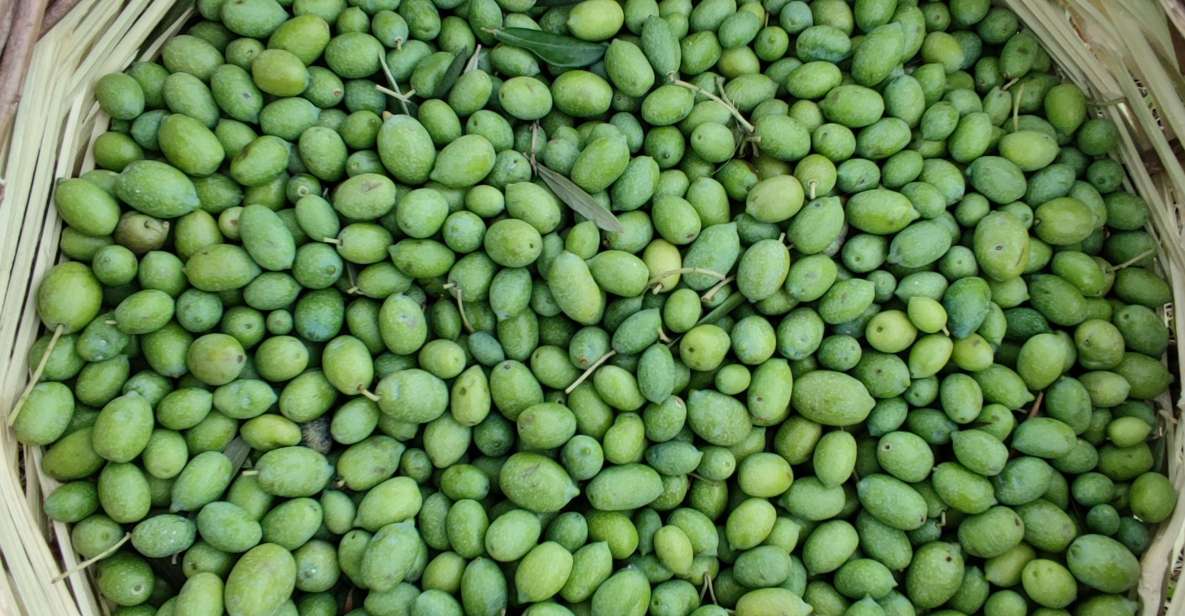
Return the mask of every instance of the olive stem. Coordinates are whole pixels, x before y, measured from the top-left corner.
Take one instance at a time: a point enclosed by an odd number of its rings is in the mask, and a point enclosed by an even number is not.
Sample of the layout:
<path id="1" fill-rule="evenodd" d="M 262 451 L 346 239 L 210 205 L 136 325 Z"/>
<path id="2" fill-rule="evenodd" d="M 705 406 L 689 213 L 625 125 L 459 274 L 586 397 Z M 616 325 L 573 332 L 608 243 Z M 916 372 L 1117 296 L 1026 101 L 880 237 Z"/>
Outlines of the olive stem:
<path id="1" fill-rule="evenodd" d="M 1043 399 L 1044 395 L 1044 391 L 1040 391 L 1035 401 L 1028 414 L 1029 418 L 1035 417 L 1039 412 Z"/>
<path id="2" fill-rule="evenodd" d="M 732 103 L 719 96 L 709 92 L 698 86 L 689 82 L 680 79 L 674 78 L 671 83 L 691 90 L 724 106 L 745 130 L 750 133 L 754 132 L 755 128 L 741 113 Z"/>
<path id="3" fill-rule="evenodd" d="M 654 285 L 671 276 L 683 274 L 700 274 L 716 278 L 718 280 L 724 280 L 728 277 L 726 275 L 706 268 L 680 268 L 664 271 L 652 277 L 647 285 Z"/>
<path id="4" fill-rule="evenodd" d="M 411 90 L 405 94 L 395 90 L 376 84 L 376 90 L 382 93 L 397 99 L 402 103 L 406 103 L 415 93 L 415 89 Z"/>
<path id="5" fill-rule="evenodd" d="M 105 550 L 91 558 L 79 563 L 67 570 L 54 577 L 50 582 L 56 584 L 69 577 L 112 555 L 131 539 L 131 533 L 125 533 L 122 539 Z"/>
<path id="6" fill-rule="evenodd" d="M 370 391 L 367 388 L 363 387 L 358 390 L 359 394 L 376 403 L 381 400 L 380 396 Z"/>
<path id="7" fill-rule="evenodd" d="M 713 605 L 717 604 L 717 599 L 714 593 L 714 589 L 711 576 L 705 571 L 704 578 L 704 589 L 707 593 Z"/>
<path id="8" fill-rule="evenodd" d="M 396 100 L 398 100 L 405 114 L 410 115 L 408 104 L 408 100 L 401 91 L 389 68 L 383 51 L 380 51 L 378 55 L 383 72 L 391 87 L 390 91 L 394 91 Z M 376 85 L 377 90 L 383 93 L 383 87 Z M 406 96 L 410 97 L 410 93 Z"/>
<path id="9" fill-rule="evenodd" d="M 1134 265 L 1140 261 L 1156 253 L 1156 248 L 1151 248 L 1117 265 L 1109 267 L 1110 271 L 1114 272 Z"/>
<path id="10" fill-rule="evenodd" d="M 600 357 L 589 366 L 574 382 L 564 389 L 565 395 L 569 394 L 578 386 L 588 378 L 592 373 L 609 359 L 615 355 L 616 351 L 611 350 Z"/>
<path id="11" fill-rule="evenodd" d="M 464 308 L 463 301 L 463 291 L 454 283 L 451 282 L 444 285 L 442 288 L 455 298 L 463 325 L 470 334 L 476 331 L 467 318 Z"/>
<path id="12" fill-rule="evenodd" d="M 808 193 L 810 201 L 816 199 L 816 191 L 818 183 L 819 182 L 813 179 L 808 182 Z"/>
<path id="13" fill-rule="evenodd" d="M 241 474 L 243 476 L 255 476 L 259 474 L 259 471 L 255 469 L 247 469 L 249 470 L 242 471 Z"/>
<path id="14" fill-rule="evenodd" d="M 701 300 L 706 301 L 711 301 L 715 294 L 721 290 L 725 286 L 735 279 L 732 275 L 721 280 L 712 287 L 701 296 Z"/>
<path id="15" fill-rule="evenodd" d="M 1007 91 L 1014 85 L 1019 81 L 1019 78 L 1014 78 L 1001 86 L 1001 90 Z"/>
<path id="16" fill-rule="evenodd" d="M 663 330 L 661 326 L 658 329 L 658 339 L 664 343 L 670 343 L 672 340 Z"/>
<path id="17" fill-rule="evenodd" d="M 23 405 L 39 381 L 42 374 L 48 362 L 50 356 L 64 331 L 64 326 L 59 324 L 55 329 L 53 334 L 43 353 L 41 358 L 31 375 L 27 385 L 18 398 L 8 418 L 8 425 L 11 426 L 17 419 L 23 407 Z"/>
<path id="18" fill-rule="evenodd" d="M 325 243 L 328 243 L 337 245 L 341 245 L 341 240 L 337 238 L 328 237 L 324 237 L 321 241 Z"/>

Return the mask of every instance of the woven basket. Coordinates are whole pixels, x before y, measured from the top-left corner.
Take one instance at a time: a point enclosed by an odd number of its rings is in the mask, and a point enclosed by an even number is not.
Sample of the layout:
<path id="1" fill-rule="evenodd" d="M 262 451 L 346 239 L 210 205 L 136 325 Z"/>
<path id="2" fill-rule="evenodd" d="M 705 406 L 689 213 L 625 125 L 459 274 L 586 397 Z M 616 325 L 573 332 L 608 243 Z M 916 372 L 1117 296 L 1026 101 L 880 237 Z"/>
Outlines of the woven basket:
<path id="1" fill-rule="evenodd" d="M 31 297 L 43 274 L 56 262 L 61 225 L 49 198 L 55 181 L 93 168 L 89 145 L 108 125 L 94 100 L 93 84 L 102 74 L 123 69 L 136 60 L 153 57 L 166 39 L 182 27 L 193 11 L 180 0 L 82 0 L 36 44 L 11 133 L 0 145 L 0 168 L 4 169 L 0 211 L 0 317 L 0 348 L 7 350 L 7 361 L 0 361 L 0 409 L 10 410 L 28 381 L 27 351 L 41 327 Z M 1003 0 L 1040 39 L 1066 75 L 1085 90 L 1099 112 L 1115 121 L 1121 130 L 1120 156 L 1129 174 L 1129 187 L 1149 203 L 1151 230 L 1160 241 L 1159 265 L 1174 289 L 1174 302 L 1162 311 L 1178 344 L 1165 360 L 1177 369 L 1185 368 L 1185 319 L 1174 319 L 1173 306 L 1185 306 L 1185 172 L 1177 156 L 1185 139 L 1185 84 L 1174 43 L 1185 30 L 1185 7 L 1177 0 Z M 40 471 L 41 451 L 18 444 L 4 422 L 0 426 L 0 614 L 38 616 L 96 616 L 110 612 L 98 599 L 87 570 L 73 550 L 66 525 L 48 521 L 41 511 L 42 500 L 57 484 Z M 1185 615 L 1185 592 L 1173 593 L 1185 550 L 1185 424 L 1179 420 L 1185 405 L 1177 387 L 1158 401 L 1163 424 L 1158 443 L 1164 469 L 1182 496 L 1173 517 L 1160 528 L 1142 561 L 1143 573 L 1138 590 L 1145 615 Z M 0 16 L 8 20 L 9 2 L 37 4 L 36 0 L 0 0 Z"/>

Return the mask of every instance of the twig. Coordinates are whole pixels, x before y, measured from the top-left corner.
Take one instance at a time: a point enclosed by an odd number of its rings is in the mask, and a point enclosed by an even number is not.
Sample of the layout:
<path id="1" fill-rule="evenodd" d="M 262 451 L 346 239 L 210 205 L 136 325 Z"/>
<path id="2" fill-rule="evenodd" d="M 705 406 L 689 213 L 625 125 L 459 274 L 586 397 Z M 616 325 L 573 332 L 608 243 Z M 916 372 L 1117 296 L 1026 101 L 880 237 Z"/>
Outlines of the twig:
<path id="1" fill-rule="evenodd" d="M 609 359 L 615 355 L 616 351 L 611 350 L 596 360 L 571 384 L 564 390 L 564 394 L 570 394 L 574 389 L 588 378 L 592 373 Z"/>
<path id="2" fill-rule="evenodd" d="M 701 296 L 701 301 L 711 301 L 720 290 L 735 279 L 732 275 L 721 280 L 712 287 Z"/>
<path id="3" fill-rule="evenodd" d="M 463 291 L 454 283 L 451 282 L 444 285 L 442 288 L 455 298 L 462 322 L 467 331 L 472 334 L 476 331 L 466 316 L 463 303 Z"/>
<path id="4" fill-rule="evenodd" d="M 54 577 L 50 582 L 55 584 L 73 575 L 110 556 L 119 550 L 125 544 L 132 539 L 131 533 L 126 533 L 122 539 L 105 550 L 89 559 L 83 561 Z"/>
<path id="5" fill-rule="evenodd" d="M 1036 416 L 1039 412 L 1043 399 L 1044 395 L 1044 391 L 1040 391 L 1033 405 L 1028 413 L 1027 417 L 1032 418 Z"/>
<path id="6" fill-rule="evenodd" d="M 713 277 L 719 280 L 724 280 L 727 276 L 719 272 L 704 268 L 698 268 L 692 267 L 690 268 L 680 268 L 664 271 L 654 276 L 648 281 L 647 285 L 653 285 L 671 276 L 685 274 L 698 274 Z"/>
<path id="7" fill-rule="evenodd" d="M 390 89 L 380 85 L 376 84 L 375 89 L 382 93 L 397 99 L 402 103 L 406 104 L 415 93 L 415 89 L 411 90 L 405 94 L 395 90 Z"/>
<path id="8" fill-rule="evenodd" d="M 686 88 L 722 105 L 728 110 L 747 132 L 751 133 L 755 131 L 755 127 L 750 123 L 732 103 L 719 96 L 709 92 L 694 84 L 677 78 L 673 72 L 670 76 L 672 84 Z"/>
<path id="9" fill-rule="evenodd" d="M 378 54 L 383 73 L 389 82 L 390 88 L 389 92 L 394 92 L 394 96 L 399 102 L 405 114 L 410 115 L 410 111 L 408 105 L 408 100 L 401 91 L 397 82 L 390 71 L 384 52 L 381 49 Z M 381 86 L 376 85 L 376 89 L 383 93 Z"/>
<path id="10" fill-rule="evenodd" d="M 1019 131 L 1019 110 L 1024 91 L 1027 84 L 1027 82 L 1021 84 L 1014 97 L 1013 106 L 1013 112 L 1012 116 L 1013 122 L 1013 131 Z"/>
<path id="11" fill-rule="evenodd" d="M 1117 271 L 1132 266 L 1146 258 L 1155 254 L 1157 250 L 1156 248 L 1151 248 L 1119 264 L 1110 267 L 1110 271 Z"/>
<path id="12" fill-rule="evenodd" d="M 64 325 L 59 325 L 55 330 L 38 363 L 31 375 L 28 383 L 26 387 L 18 398 L 8 418 L 8 426 L 13 425 L 21 412 L 24 404 L 39 381 L 42 374 L 55 347 L 64 331 Z"/>

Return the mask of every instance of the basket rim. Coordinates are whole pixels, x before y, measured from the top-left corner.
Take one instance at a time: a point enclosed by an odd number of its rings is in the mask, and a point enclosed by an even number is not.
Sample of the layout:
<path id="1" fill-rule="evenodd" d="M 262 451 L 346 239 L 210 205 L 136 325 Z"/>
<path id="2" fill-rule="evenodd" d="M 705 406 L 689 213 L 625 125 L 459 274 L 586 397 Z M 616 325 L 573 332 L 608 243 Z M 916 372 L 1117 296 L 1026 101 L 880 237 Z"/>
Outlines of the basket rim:
<path id="1" fill-rule="evenodd" d="M 93 99 L 93 83 L 98 75 L 155 55 L 166 39 L 182 27 L 194 12 L 180 0 L 83 0 L 38 43 L 9 142 L 0 144 L 0 162 L 8 184 L 0 199 L 0 228 L 18 231 L 0 235 L 0 257 L 25 275 L 0 272 L 0 344 L 9 347 L 7 366 L 0 365 L 0 404 L 6 413 L 27 378 L 25 351 L 41 330 L 30 296 L 32 286 L 56 260 L 61 224 L 49 200 L 53 180 L 95 166 L 89 145 L 107 126 Z M 1181 229 L 1185 219 L 1185 172 L 1172 143 L 1185 143 L 1185 106 L 1176 92 L 1182 81 L 1179 67 L 1160 56 L 1146 38 L 1153 24 L 1142 24 L 1135 12 L 1108 0 L 996 0 L 1016 12 L 1071 79 L 1103 101 L 1120 99 L 1124 102 L 1103 107 L 1102 113 L 1121 126 L 1121 153 L 1130 188 L 1155 208 L 1153 226 L 1161 247 L 1160 261 L 1174 291 L 1174 306 L 1185 306 L 1185 249 Z M 66 524 L 48 522 L 40 510 L 41 497 L 58 484 L 39 470 L 40 450 L 16 444 L 8 427 L 0 425 L 0 500 L 0 613 L 59 614 L 66 616 L 97 616 L 106 612 L 97 600 L 88 572 L 75 572 L 59 584 L 47 580 L 78 564 Z M 1172 519 L 1158 528 L 1153 544 L 1141 562 L 1143 573 L 1139 589 L 1144 615 L 1185 614 L 1185 591 L 1166 598 L 1172 570 L 1185 548 L 1185 421 L 1185 404 L 1179 387 L 1185 380 L 1185 321 L 1172 318 L 1176 343 L 1177 397 L 1160 399 L 1165 420 L 1165 462 L 1180 498 Z M 1176 0 L 1159 0 L 1161 16 L 1185 32 L 1185 11 Z M 1160 173 L 1152 174 L 1141 164 L 1148 159 L 1160 163 Z M 35 144 L 37 153 L 30 161 L 23 157 L 25 144 Z"/>

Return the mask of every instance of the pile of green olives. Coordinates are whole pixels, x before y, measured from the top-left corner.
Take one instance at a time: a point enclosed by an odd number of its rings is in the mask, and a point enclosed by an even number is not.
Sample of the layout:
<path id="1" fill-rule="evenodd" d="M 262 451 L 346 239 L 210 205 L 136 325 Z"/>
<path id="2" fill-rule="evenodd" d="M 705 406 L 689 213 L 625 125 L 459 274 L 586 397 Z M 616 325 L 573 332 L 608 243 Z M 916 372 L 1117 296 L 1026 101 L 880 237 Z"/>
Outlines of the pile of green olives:
<path id="1" fill-rule="evenodd" d="M 58 483 L 43 502 L 47 516 L 64 524 L 114 616 L 915 616 L 1135 616 L 1141 555 L 1178 500 L 1165 469 L 1158 419 L 1173 378 L 1162 360 L 1171 338 L 1162 314 L 1173 293 L 1157 270 L 1148 209 L 1113 155 L 1122 135 L 1078 86 L 1061 78 L 1037 38 L 1007 7 L 974 0 L 196 0 L 197 16 L 152 59 L 99 79 L 94 94 L 111 127 L 93 142 L 95 169 L 56 184 L 63 260 L 44 276 L 34 298 L 45 332 L 28 354 L 35 381 L 9 417 L 19 442 L 44 448 L 40 469 Z"/>

